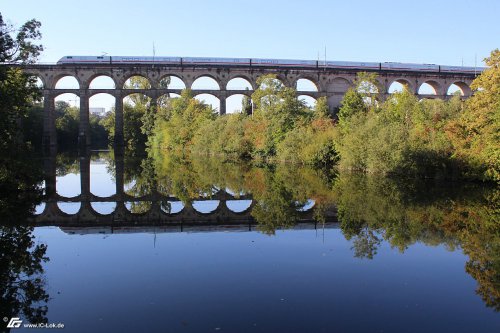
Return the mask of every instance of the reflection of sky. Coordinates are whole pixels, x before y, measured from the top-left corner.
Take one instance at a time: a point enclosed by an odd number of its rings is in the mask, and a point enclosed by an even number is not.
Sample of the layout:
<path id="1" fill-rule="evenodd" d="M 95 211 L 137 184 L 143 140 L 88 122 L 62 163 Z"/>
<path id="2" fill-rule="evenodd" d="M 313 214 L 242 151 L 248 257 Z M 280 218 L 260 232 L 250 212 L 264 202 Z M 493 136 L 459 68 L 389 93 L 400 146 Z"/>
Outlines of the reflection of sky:
<path id="1" fill-rule="evenodd" d="M 92 202 L 91 205 L 94 210 L 98 213 L 105 215 L 106 215 L 110 214 L 114 212 L 116 208 L 116 202 Z"/>
<path id="2" fill-rule="evenodd" d="M 108 165 L 107 163 L 95 163 L 91 162 L 90 167 L 90 191 L 95 195 L 102 197 L 108 197 L 112 195 L 116 194 L 116 187 L 114 179 L 111 173 L 109 173 L 107 169 Z"/>
<path id="3" fill-rule="evenodd" d="M 80 202 L 58 202 L 57 204 L 60 210 L 65 213 L 68 214 L 75 214 L 80 210 L 81 204 Z"/>
<path id="4" fill-rule="evenodd" d="M 339 229 L 287 231 L 268 236 L 257 232 L 249 232 L 98 234 L 68 235 L 55 228 L 36 228 L 36 241 L 47 244 L 50 261 L 45 264 L 47 285 L 50 297 L 48 322 L 63 322 L 70 332 L 88 332 L 89 326 L 100 331 L 143 332 L 161 331 L 167 326 L 171 332 L 196 332 L 217 331 L 299 332 L 495 332 L 500 323 L 498 314 L 487 308 L 475 291 L 477 284 L 463 269 L 467 258 L 459 251 L 449 251 L 443 246 L 412 245 L 403 253 L 384 242 L 373 260 L 353 258 L 353 243 L 345 240 Z"/>
<path id="5" fill-rule="evenodd" d="M 56 189 L 58 194 L 67 197 L 71 197 L 78 196 L 81 192 L 80 174 L 69 173 L 63 176 L 56 176 Z"/>

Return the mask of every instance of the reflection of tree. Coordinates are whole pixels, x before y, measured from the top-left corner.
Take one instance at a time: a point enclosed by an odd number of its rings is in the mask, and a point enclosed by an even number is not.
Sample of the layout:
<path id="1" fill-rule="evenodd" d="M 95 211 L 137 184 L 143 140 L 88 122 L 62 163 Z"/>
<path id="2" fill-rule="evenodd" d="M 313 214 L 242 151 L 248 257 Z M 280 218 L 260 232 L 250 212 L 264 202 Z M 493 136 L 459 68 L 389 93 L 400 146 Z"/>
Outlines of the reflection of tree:
<path id="1" fill-rule="evenodd" d="M 41 201 L 42 190 L 37 187 L 42 178 L 41 165 L 33 159 L 30 151 L 20 148 L 15 155 L 3 156 L 0 162 L 0 224 L 0 285 L 0 312 L 3 317 L 13 317 L 22 315 L 31 322 L 44 322 L 47 309 L 45 304 L 48 300 L 48 296 L 44 288 L 43 271 L 42 263 L 48 260 L 45 256 L 46 246 L 42 244 L 35 245 L 33 241 L 32 228 L 21 224 L 32 214 L 35 206 Z"/>
<path id="2" fill-rule="evenodd" d="M 333 189 L 342 231 L 347 240 L 353 239 L 353 247 L 356 257 L 372 258 L 376 253 L 382 237 L 392 245 L 403 251 L 416 242 L 422 242 L 428 245 L 436 245 L 443 244 L 452 249 L 460 246 L 469 258 L 465 269 L 478 283 L 477 292 L 488 306 L 500 311 L 500 191 L 470 184 L 450 186 L 445 184 L 407 183 L 397 182 L 382 178 L 359 175 L 349 175 L 341 174 L 335 182 Z"/>
<path id="3" fill-rule="evenodd" d="M 45 290 L 45 282 L 43 278 L 43 270 L 42 263 L 50 260 L 45 256 L 46 250 L 46 245 L 42 244 L 35 245 L 32 234 L 33 228 L 25 226 L 0 226 L 0 251 L 2 255 L 0 257 L 0 292 L 1 296 L 0 309 L 2 316 L 10 318 L 22 315 L 31 323 L 39 323 L 46 322 L 47 307 L 46 304 L 49 300 L 49 296 Z"/>

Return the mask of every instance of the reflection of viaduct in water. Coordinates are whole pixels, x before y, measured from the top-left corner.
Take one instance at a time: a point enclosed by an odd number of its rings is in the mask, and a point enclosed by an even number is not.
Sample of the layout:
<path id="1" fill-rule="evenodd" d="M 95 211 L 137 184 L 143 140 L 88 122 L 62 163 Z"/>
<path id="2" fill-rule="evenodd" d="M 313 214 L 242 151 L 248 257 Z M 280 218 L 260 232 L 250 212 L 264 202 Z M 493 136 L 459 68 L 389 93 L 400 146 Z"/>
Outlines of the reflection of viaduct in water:
<path id="1" fill-rule="evenodd" d="M 271 66 L 267 68 L 247 68 L 228 66 L 149 65 L 139 64 L 93 64 L 83 65 L 67 64 L 63 65 L 32 65 L 22 67 L 27 72 L 40 78 L 43 84 L 44 100 L 44 144 L 56 145 L 54 98 L 64 93 L 71 93 L 80 97 L 80 118 L 79 141 L 85 145 L 90 145 L 89 106 L 89 99 L 96 94 L 104 93 L 115 97 L 115 140 L 120 143 L 123 136 L 123 99 L 129 95 L 138 93 L 150 96 L 152 104 L 156 104 L 159 98 L 172 93 L 179 94 L 181 89 L 171 89 L 162 85 L 162 79 L 174 77 L 181 81 L 184 87 L 191 88 L 198 78 L 212 78 L 219 87 L 214 89 L 194 90 L 193 94 L 208 94 L 217 98 L 220 103 L 219 114 L 226 114 L 226 99 L 237 94 L 250 96 L 258 86 L 257 81 L 260 76 L 273 73 L 284 85 L 290 87 L 296 86 L 299 80 L 307 80 L 317 88 L 311 91 L 298 91 L 297 95 L 305 95 L 313 98 L 326 97 L 331 111 L 338 107 L 345 93 L 353 84 L 359 69 L 328 69 L 324 68 L 314 69 L 297 67 L 283 68 Z M 464 99 L 472 95 L 470 85 L 476 75 L 472 73 L 450 72 L 420 72 L 408 70 L 382 70 L 374 70 L 378 75 L 379 91 L 376 92 L 384 99 L 389 96 L 390 87 L 395 82 L 406 85 L 408 90 L 422 98 L 450 98 L 447 94 L 450 86 L 457 85 Z M 150 89 L 125 89 L 124 85 L 132 76 L 141 76 L 149 81 Z M 91 88 L 91 83 L 95 78 L 106 75 L 114 84 L 114 88 L 100 89 Z M 62 77 L 75 77 L 79 87 L 75 89 L 57 89 L 56 84 Z M 235 79 L 245 79 L 251 89 L 245 90 L 228 89 L 228 83 Z M 436 94 L 422 94 L 418 91 L 425 84 L 430 85 Z"/>
<path id="2" fill-rule="evenodd" d="M 227 200 L 252 200 L 252 195 L 242 195 L 236 196 L 221 190 L 209 197 L 201 196 L 195 200 L 199 201 L 210 200 L 218 200 L 219 204 L 217 208 L 209 213 L 202 213 L 198 211 L 189 204 L 185 204 L 183 209 L 176 213 L 166 213 L 161 207 L 162 203 L 178 201 L 179 199 L 156 192 L 140 197 L 132 196 L 124 192 L 124 164 L 123 155 L 115 149 L 116 177 L 116 194 L 109 197 L 99 197 L 90 192 L 90 155 L 80 157 L 81 194 L 71 198 L 64 197 L 56 193 L 56 159 L 54 153 L 44 160 L 46 201 L 44 209 L 42 213 L 33 217 L 30 222 L 38 226 L 50 225 L 65 226 L 117 226 L 166 225 L 235 225 L 242 224 L 251 225 L 257 223 L 251 215 L 251 211 L 255 203 L 254 200 L 247 209 L 241 212 L 234 212 L 227 207 Z M 149 210 L 143 213 L 133 213 L 125 207 L 127 202 L 146 202 L 151 204 Z M 100 202 L 116 204 L 114 211 L 109 214 L 101 214 L 92 207 L 92 203 Z M 58 206 L 58 202 L 73 202 L 81 204 L 78 212 L 73 214 L 64 213 Z M 299 222 L 314 222 L 313 215 L 314 207 L 306 211 L 297 211 Z M 331 222 L 336 220 L 336 210 L 332 208 L 326 212 L 325 220 Z"/>

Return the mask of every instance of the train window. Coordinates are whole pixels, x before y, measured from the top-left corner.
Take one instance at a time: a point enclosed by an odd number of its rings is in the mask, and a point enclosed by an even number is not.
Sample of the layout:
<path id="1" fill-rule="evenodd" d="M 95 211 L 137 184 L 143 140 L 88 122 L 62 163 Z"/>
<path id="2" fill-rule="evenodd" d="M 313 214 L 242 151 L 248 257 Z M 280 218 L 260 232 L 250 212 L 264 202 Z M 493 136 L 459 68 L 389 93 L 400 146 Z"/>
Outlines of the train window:
<path id="1" fill-rule="evenodd" d="M 72 59 L 74 57 L 70 56 L 67 56 L 67 59 Z"/>
<path id="2" fill-rule="evenodd" d="M 103 56 L 98 56 L 97 59 L 103 59 Z"/>

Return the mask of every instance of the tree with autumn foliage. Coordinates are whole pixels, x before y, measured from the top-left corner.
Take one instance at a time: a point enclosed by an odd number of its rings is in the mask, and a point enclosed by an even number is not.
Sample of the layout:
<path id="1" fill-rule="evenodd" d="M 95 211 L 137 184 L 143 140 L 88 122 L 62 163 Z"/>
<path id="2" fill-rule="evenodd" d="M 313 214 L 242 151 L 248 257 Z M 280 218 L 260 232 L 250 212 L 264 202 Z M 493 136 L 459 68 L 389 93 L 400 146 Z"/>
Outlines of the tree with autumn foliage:
<path id="1" fill-rule="evenodd" d="M 456 149 L 455 156 L 457 159 L 463 161 L 467 166 L 467 176 L 500 182 L 500 50 L 496 49 L 491 53 L 490 57 L 484 60 L 489 67 L 480 74 L 474 81 L 471 87 L 475 93 L 467 102 L 465 111 L 457 121 L 450 124 L 448 128 Z"/>

